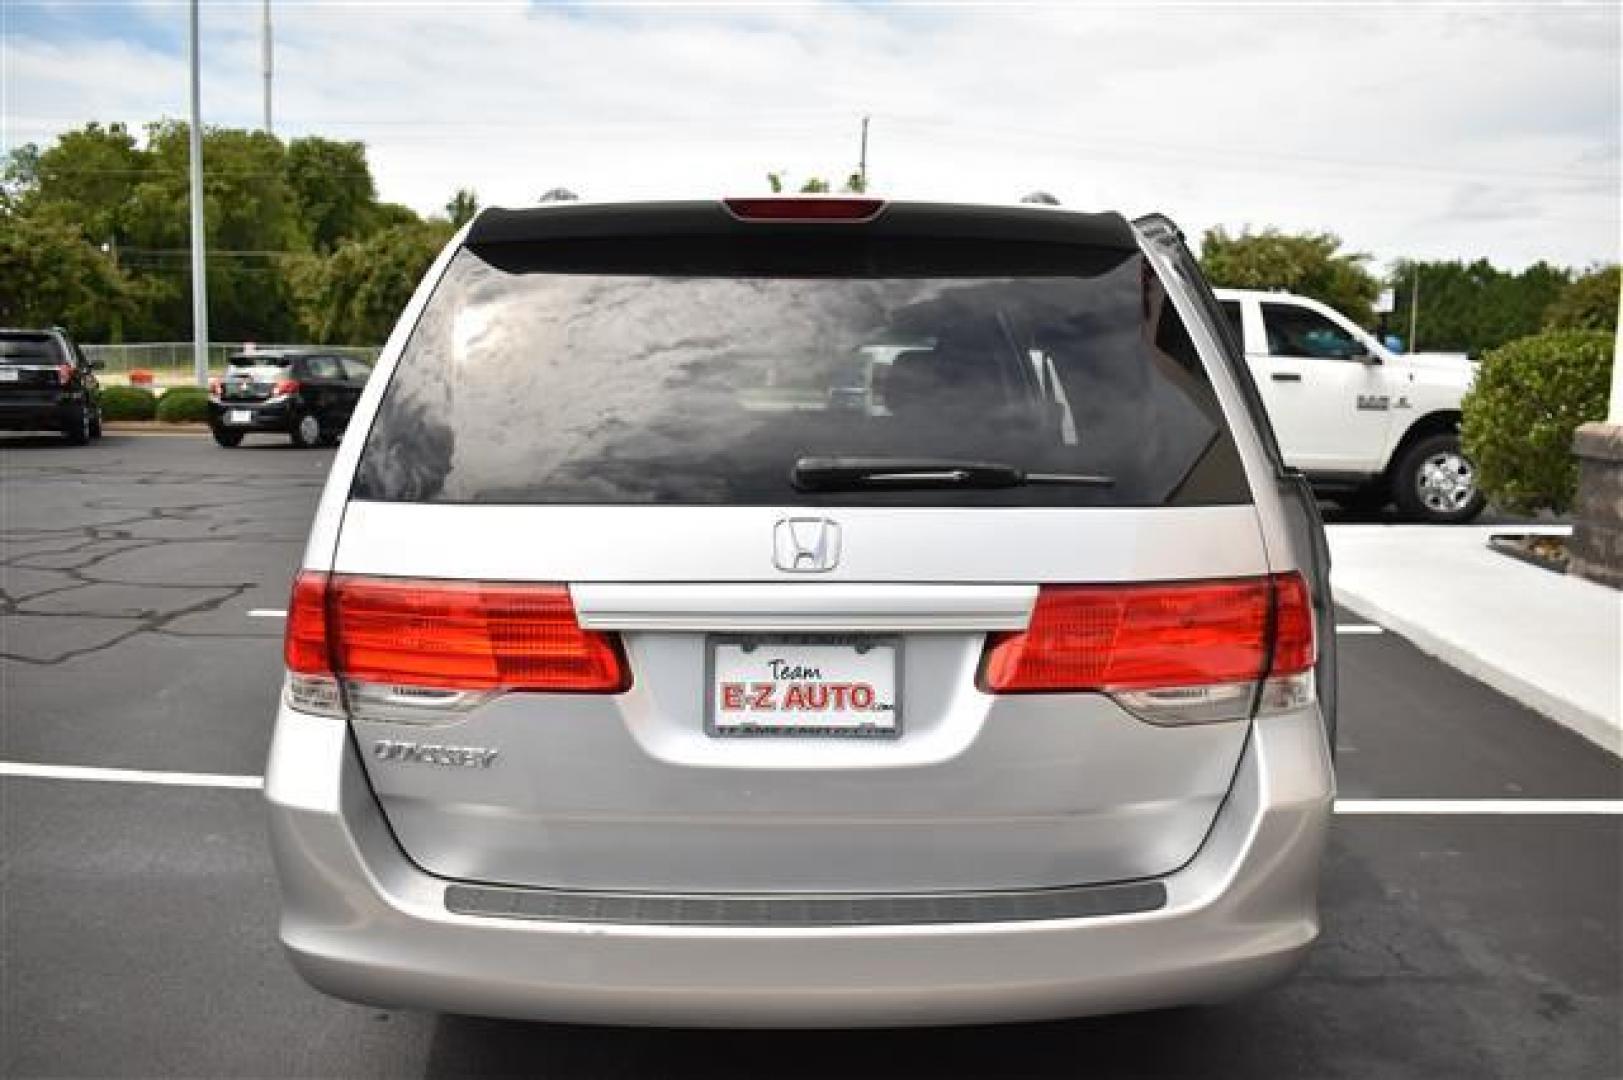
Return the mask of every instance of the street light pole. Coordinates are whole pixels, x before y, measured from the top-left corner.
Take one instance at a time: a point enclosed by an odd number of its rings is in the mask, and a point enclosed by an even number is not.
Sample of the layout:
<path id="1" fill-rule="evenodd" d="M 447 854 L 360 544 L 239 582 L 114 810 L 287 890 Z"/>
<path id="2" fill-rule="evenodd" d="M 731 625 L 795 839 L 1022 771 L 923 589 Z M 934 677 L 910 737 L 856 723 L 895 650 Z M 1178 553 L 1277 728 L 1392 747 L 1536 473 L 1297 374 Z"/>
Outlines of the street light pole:
<path id="1" fill-rule="evenodd" d="M 262 0 L 262 59 L 264 131 L 268 134 L 273 134 L 272 117 L 273 45 L 270 0 Z"/>
<path id="2" fill-rule="evenodd" d="M 189 43 L 190 78 L 190 127 L 189 134 L 190 218 L 194 375 L 197 385 L 206 385 L 208 378 L 208 324 L 205 249 L 205 236 L 200 91 L 199 0 L 190 0 Z"/>
<path id="3" fill-rule="evenodd" d="M 867 157 L 869 117 L 863 116 L 861 126 L 861 140 L 859 162 L 859 174 L 862 192 L 867 192 Z"/>

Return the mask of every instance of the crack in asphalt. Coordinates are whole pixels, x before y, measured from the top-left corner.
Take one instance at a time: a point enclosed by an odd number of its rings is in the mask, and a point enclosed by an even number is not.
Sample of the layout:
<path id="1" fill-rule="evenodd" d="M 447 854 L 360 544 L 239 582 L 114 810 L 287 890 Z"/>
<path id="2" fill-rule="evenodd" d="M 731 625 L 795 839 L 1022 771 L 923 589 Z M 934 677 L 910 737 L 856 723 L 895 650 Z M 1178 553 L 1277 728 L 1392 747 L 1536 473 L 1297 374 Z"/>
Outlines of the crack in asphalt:
<path id="1" fill-rule="evenodd" d="M 53 667 L 81 657 L 110 649 L 139 634 L 163 631 L 170 623 L 185 617 L 212 612 L 256 586 L 256 581 L 226 588 L 222 594 L 171 612 L 140 616 L 97 615 L 89 616 L 85 613 L 72 613 L 75 618 L 93 617 L 109 619 L 128 619 L 137 625 L 105 642 L 68 651 L 47 659 L 38 659 L 0 650 L 0 660 L 11 660 L 37 667 Z"/>
<path id="2" fill-rule="evenodd" d="M 43 657 L 25 655 L 0 640 L 0 659 L 36 667 L 52 667 L 116 648 L 142 633 L 179 639 L 224 638 L 264 639 L 276 636 L 232 631 L 190 631 L 174 628 L 180 620 L 216 612 L 264 584 L 263 580 L 165 581 L 133 581 L 101 570 L 106 563 L 119 557 L 174 547 L 214 548 L 235 543 L 300 544 L 325 474 L 315 477 L 151 468 L 138 470 L 113 461 L 104 466 L 23 463 L 23 472 L 12 461 L 4 471 L 5 502 L 19 508 L 42 488 L 54 494 L 88 487 L 87 497 L 71 508 L 46 505 L 42 517 L 112 515 L 99 522 L 0 524 L 0 569 L 48 576 L 42 586 L 0 585 L 0 616 L 52 620 L 97 619 L 130 624 L 106 639 Z M 195 593 L 197 598 L 176 608 L 159 602 L 109 605 L 109 610 L 97 610 L 94 602 L 68 607 L 74 593 L 97 587 L 155 592 L 158 596 Z M 185 499 L 164 505 L 167 493 L 184 491 Z M 285 523 L 301 527 L 297 534 L 276 527 Z M 36 609 L 41 601 L 55 599 L 45 611 Z"/>

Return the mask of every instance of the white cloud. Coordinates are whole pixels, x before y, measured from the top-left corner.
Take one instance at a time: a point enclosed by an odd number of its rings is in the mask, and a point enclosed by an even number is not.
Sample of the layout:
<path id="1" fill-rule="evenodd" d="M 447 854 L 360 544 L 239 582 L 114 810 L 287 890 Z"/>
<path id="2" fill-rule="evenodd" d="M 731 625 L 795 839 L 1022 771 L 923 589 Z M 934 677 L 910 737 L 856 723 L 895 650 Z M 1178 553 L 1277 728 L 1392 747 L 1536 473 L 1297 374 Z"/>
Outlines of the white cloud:
<path id="1" fill-rule="evenodd" d="M 459 4 L 351 6 L 277 2 L 277 129 L 367 140 L 383 196 L 434 211 L 457 186 L 474 185 L 487 202 L 524 203 L 557 184 L 601 198 L 716 194 L 758 189 L 768 168 L 839 178 L 856 166 L 858 118 L 873 115 L 870 163 L 878 191 L 898 196 L 1008 200 L 1040 186 L 1072 206 L 1168 211 L 1193 234 L 1211 223 L 1331 229 L 1383 259 L 1406 255 L 1579 263 L 1618 259 L 1619 15 L 1617 7 L 1524 9 L 1126 6 L 882 8 L 868 5 L 662 9 Z M 81 29 L 74 36 L 13 32 L 5 42 L 7 139 L 39 138 L 88 118 L 138 120 L 185 114 L 184 59 L 158 45 L 94 35 Z M 205 117 L 212 123 L 254 124 L 259 114 L 257 4 L 206 7 Z M 184 6 L 142 6 L 140 40 L 184 30 Z"/>

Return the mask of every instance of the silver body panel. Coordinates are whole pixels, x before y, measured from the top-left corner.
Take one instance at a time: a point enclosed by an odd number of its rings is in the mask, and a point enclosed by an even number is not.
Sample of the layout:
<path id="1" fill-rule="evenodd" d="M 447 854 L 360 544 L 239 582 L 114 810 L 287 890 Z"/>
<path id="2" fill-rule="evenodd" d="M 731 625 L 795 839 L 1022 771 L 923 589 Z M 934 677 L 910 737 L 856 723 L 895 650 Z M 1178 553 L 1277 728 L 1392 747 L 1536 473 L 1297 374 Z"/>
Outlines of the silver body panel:
<path id="1" fill-rule="evenodd" d="M 1150 877 L 1171 871 L 1194 855 L 1226 793 L 1245 738 L 1244 723 L 1161 729 L 1138 721 L 1101 696 L 992 698 L 937 673 L 973 671 L 980 637 L 948 633 L 910 642 L 903 738 L 892 741 L 811 738 L 724 740 L 707 736 L 690 703 L 703 700 L 702 634 L 632 635 L 626 640 L 632 663 L 657 688 L 608 699 L 565 695 L 506 695 L 449 730 L 375 722 L 356 725 L 371 781 L 403 849 L 424 869 L 451 879 L 610 890 L 884 892 L 1057 886 Z M 455 769 L 379 759 L 370 749 L 380 740 L 423 739 L 502 749 L 489 769 Z"/>
<path id="2" fill-rule="evenodd" d="M 1246 576 L 1268 571 L 1257 511 L 1253 506 L 1166 508 L 821 508 L 816 512 L 838 518 L 844 537 L 840 565 L 813 578 L 786 575 L 772 564 L 775 522 L 806 510 L 792 507 L 472 506 L 349 503 L 332 567 L 334 572 L 495 580 L 544 580 L 574 583 L 628 583 L 757 582 L 810 591 L 833 582 L 901 582 L 937 585 L 1005 583 L 1027 586 L 1046 581 L 1149 581 Z M 1018 537 L 1018 557 L 1011 557 L 1011 539 Z"/>
<path id="3" fill-rule="evenodd" d="M 500 750 L 488 770 L 446 769 L 366 753 L 369 776 L 401 845 L 420 866 L 449 878 L 540 886 L 638 890 L 892 891 L 1055 886 L 1127 880 L 1166 873 L 1193 856 L 1228 788 L 1246 733 L 1243 721 L 1176 729 L 1145 725 L 1101 695 L 987 696 L 974 686 L 987 631 L 1024 627 L 1040 581 L 1152 581 L 1264 575 L 1268 570 L 1253 507 L 1126 509 L 838 509 L 845 554 L 839 567 L 808 582 L 772 568 L 772 527 L 788 511 L 767 507 L 489 507 L 356 503 L 349 504 L 334 571 L 408 577 L 569 582 L 585 626 L 621 631 L 635 681 L 628 693 L 611 696 L 508 694 L 432 732 L 435 741 Z M 903 735 L 894 741 L 806 738 L 723 740 L 706 733 L 706 631 L 900 631 Z M 424 737 L 419 725 L 361 722 L 356 730 L 363 747 Z"/>
<path id="4" fill-rule="evenodd" d="M 879 1026 L 1041 1019 L 1222 1000 L 1270 985 L 1294 969 L 1319 931 L 1316 904 L 1319 864 L 1331 813 L 1332 774 L 1321 723 L 1314 709 L 1260 720 L 1253 727 L 1229 797 L 1195 859 L 1164 878 L 1168 903 L 1156 912 L 1061 920 L 840 927 L 707 927 L 555 922 L 455 914 L 446 908 L 447 882 L 416 867 L 401 854 L 373 798 L 346 723 L 284 710 L 280 713 L 266 781 L 272 840 L 283 896 L 281 936 L 296 967 L 314 986 L 350 1000 L 529 1019 L 626 1024 L 784 1027 Z"/>
<path id="5" fill-rule="evenodd" d="M 460 237 L 433 267 L 389 341 L 339 451 L 305 552 L 305 568 L 343 574 L 568 583 L 582 625 L 622 636 L 635 682 L 620 695 L 505 694 L 443 724 L 348 722 L 280 708 L 266 783 L 283 903 L 281 939 L 312 984 L 349 999 L 526 1018 L 656 1024 L 842 1026 L 1031 1019 L 1219 1000 L 1283 977 L 1317 935 L 1316 878 L 1334 790 L 1324 722 L 1315 707 L 1258 720 L 1155 728 L 1098 694 L 987 696 L 974 683 L 987 634 L 1024 627 L 1041 583 L 1166 581 L 1245 577 L 1305 568 L 1313 556 L 1289 519 L 1276 476 L 1230 371 L 1207 364 L 1253 494 L 1253 505 L 1163 508 L 951 508 L 467 506 L 349 502 L 362 443 L 411 330 Z M 1168 902 L 1159 910 L 1073 919 L 847 926 L 609 925 L 452 913 L 445 890 L 459 882 L 629 894 L 733 893 L 906 895 L 1050 889 L 1129 881 L 1163 882 Z M 902 733 L 898 739 L 712 739 L 703 718 L 709 636 L 742 633 L 890 633 L 902 643 Z M 840 565 L 809 579 L 774 566 L 773 529 L 780 519 L 809 513 L 838 519 L 843 535 Z M 1203 356 L 1222 348 L 1153 229 L 1140 240 Z M 496 750 L 488 768 L 444 768 L 374 751 L 404 741 Z"/>

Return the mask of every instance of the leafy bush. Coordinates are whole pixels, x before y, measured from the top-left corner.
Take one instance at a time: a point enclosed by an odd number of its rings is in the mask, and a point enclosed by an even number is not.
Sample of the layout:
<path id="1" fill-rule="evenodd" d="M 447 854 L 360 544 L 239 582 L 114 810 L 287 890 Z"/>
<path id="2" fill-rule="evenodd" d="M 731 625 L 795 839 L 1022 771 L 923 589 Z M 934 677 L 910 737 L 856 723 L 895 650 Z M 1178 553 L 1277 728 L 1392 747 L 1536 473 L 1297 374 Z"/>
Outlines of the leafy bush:
<path id="1" fill-rule="evenodd" d="M 148 420 L 153 419 L 158 401 L 152 391 L 140 388 L 116 386 L 106 386 L 102 388 L 100 401 L 103 420 Z"/>
<path id="2" fill-rule="evenodd" d="M 208 399 L 206 390 L 196 387 L 181 387 L 167 390 L 158 401 L 156 411 L 157 420 L 168 422 L 177 422 L 207 420 L 208 416 Z"/>
<path id="3" fill-rule="evenodd" d="M 1472 388 L 1463 399 L 1463 446 L 1477 466 L 1481 488 L 1491 499 L 1506 509 L 1523 513 L 1545 508 L 1564 513 L 1570 506 L 1576 491 L 1577 465 L 1570 446 L 1578 424 L 1605 418 L 1614 336 L 1596 331 L 1548 332 L 1519 339 L 1486 353 Z"/>

